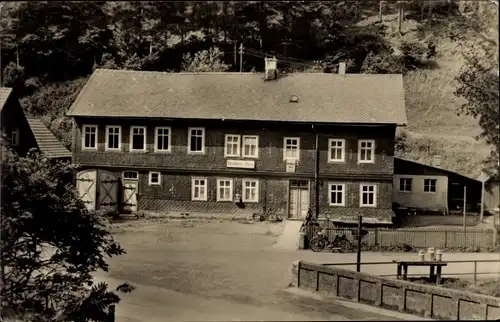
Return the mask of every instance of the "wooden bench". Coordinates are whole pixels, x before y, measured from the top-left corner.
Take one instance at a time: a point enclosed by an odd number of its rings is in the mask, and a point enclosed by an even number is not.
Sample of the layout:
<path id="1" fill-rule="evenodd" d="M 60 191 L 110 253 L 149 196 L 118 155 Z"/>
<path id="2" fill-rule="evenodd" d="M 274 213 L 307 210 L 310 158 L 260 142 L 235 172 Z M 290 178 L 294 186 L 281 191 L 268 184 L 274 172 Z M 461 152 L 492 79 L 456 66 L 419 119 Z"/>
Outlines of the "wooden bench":
<path id="1" fill-rule="evenodd" d="M 408 271 L 408 266 L 427 266 L 430 268 L 429 272 L 429 276 L 431 280 L 435 280 L 436 284 L 438 285 L 441 283 L 442 267 L 447 266 L 447 263 L 442 261 L 403 261 L 393 260 L 397 265 L 397 278 L 405 280 L 407 279 Z"/>

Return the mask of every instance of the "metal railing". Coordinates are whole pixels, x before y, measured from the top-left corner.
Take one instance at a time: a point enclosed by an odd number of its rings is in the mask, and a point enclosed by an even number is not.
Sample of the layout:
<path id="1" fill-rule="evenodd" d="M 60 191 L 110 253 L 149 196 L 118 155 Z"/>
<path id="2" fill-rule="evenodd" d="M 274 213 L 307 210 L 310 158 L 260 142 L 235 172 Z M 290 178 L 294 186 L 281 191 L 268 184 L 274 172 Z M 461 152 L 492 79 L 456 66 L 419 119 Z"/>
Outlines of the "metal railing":
<path id="1" fill-rule="evenodd" d="M 472 275 L 475 287 L 477 284 L 477 275 L 496 275 L 500 278 L 500 270 L 495 272 L 478 272 L 477 267 L 477 263 L 500 263 L 500 260 L 450 260 L 448 261 L 442 261 L 445 263 L 473 263 L 473 271 L 469 273 L 441 273 L 441 276 L 468 276 Z M 369 265 L 397 265 L 397 263 L 393 261 L 388 262 L 361 262 L 361 267 Z M 356 263 L 325 263 L 321 265 L 330 266 L 356 266 Z M 429 276 L 429 274 L 412 274 L 408 273 L 408 276 L 411 277 Z M 397 276 L 397 274 L 382 274 L 381 277 L 393 277 Z"/>

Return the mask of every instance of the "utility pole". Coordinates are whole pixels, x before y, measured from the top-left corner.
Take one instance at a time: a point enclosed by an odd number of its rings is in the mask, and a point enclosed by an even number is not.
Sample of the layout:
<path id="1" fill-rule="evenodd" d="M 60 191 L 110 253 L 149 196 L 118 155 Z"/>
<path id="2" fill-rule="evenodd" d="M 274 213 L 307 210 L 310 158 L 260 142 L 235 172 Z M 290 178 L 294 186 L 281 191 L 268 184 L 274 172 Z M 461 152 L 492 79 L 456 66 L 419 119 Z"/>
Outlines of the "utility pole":
<path id="1" fill-rule="evenodd" d="M 239 50 L 240 56 L 240 73 L 242 72 L 243 58 L 243 43 L 241 43 L 240 46 L 240 52 Z"/>
<path id="2" fill-rule="evenodd" d="M 482 224 L 484 217 L 484 198 L 485 182 L 485 178 L 482 178 L 481 183 L 481 196 L 480 213 L 480 221 Z"/>
<path id="3" fill-rule="evenodd" d="M 403 11 L 403 1 L 398 1 L 398 30 L 400 34 L 401 32 L 402 27 Z"/>
<path id="4" fill-rule="evenodd" d="M 237 44 L 235 41 L 234 46 L 234 65 L 236 68 L 237 64 Z"/>
<path id="5" fill-rule="evenodd" d="M 467 188 L 464 184 L 464 188 L 463 203 L 463 225 L 464 231 L 466 228 L 466 197 L 467 199 L 466 194 Z"/>
<path id="6" fill-rule="evenodd" d="M 362 231 L 362 217 L 364 217 L 360 214 L 358 218 L 358 225 L 357 244 L 357 255 L 356 268 L 357 272 L 360 272 L 361 268 L 361 251 Z"/>
<path id="7" fill-rule="evenodd" d="M 383 8 L 386 2 L 387 1 L 381 0 L 379 3 L 379 22 L 383 22 Z"/>

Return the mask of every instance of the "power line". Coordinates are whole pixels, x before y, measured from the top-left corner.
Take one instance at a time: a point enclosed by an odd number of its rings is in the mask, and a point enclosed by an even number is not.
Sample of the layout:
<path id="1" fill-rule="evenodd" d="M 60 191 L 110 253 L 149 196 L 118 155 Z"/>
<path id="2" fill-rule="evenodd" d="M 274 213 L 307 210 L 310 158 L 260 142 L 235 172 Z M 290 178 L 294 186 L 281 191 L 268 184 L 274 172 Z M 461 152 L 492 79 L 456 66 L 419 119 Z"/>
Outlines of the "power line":
<path id="1" fill-rule="evenodd" d="M 281 60 L 279 60 L 279 63 L 287 65 L 292 67 L 299 68 L 312 68 L 316 66 L 313 64 L 301 64 L 293 62 Z M 261 58 L 265 58 L 270 57 L 267 55 L 259 54 L 246 51 L 245 50 L 245 54 L 252 56 Z"/>
<path id="2" fill-rule="evenodd" d="M 288 64 L 297 67 L 309 68 L 314 67 L 315 64 L 311 63 L 304 63 L 291 61 L 287 59 L 281 59 L 277 57 L 280 63 Z M 264 58 L 271 56 L 271 57 L 275 55 L 272 55 L 268 54 L 249 49 L 246 49 L 245 53 L 249 55 L 257 57 Z"/>
<path id="3" fill-rule="evenodd" d="M 290 57 L 285 57 L 278 54 L 271 54 L 264 52 L 260 50 L 252 49 L 247 49 L 249 50 L 260 53 L 260 54 L 264 54 L 277 57 L 279 59 L 287 60 L 292 61 L 296 61 L 300 63 L 302 62 L 307 63 L 309 63 L 309 61 L 296 58 Z"/>

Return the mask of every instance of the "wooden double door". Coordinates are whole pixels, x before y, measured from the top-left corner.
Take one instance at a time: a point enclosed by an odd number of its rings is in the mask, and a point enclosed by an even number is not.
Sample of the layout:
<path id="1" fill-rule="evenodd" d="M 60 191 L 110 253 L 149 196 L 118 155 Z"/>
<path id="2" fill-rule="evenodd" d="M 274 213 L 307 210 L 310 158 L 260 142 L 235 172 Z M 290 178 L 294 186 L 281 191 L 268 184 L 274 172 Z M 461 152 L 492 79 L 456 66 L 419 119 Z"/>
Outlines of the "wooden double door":
<path id="1" fill-rule="evenodd" d="M 289 180 L 289 213 L 288 217 L 291 219 L 304 219 L 307 215 L 308 210 L 310 206 L 310 185 L 309 180 Z"/>

